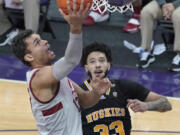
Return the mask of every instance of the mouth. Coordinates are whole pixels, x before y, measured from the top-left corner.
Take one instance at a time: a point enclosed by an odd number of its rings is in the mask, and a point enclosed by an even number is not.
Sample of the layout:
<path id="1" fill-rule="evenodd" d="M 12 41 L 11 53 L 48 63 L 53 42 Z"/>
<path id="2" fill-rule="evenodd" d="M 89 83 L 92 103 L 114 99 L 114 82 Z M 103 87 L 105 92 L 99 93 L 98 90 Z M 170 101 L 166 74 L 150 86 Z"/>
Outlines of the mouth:
<path id="1" fill-rule="evenodd" d="M 47 48 L 47 52 L 50 56 L 54 56 L 55 54 L 54 53 L 50 48 L 50 47 Z"/>
<path id="2" fill-rule="evenodd" d="M 104 73 L 102 70 L 96 70 L 94 73 L 96 77 L 100 77 L 105 74 Z"/>

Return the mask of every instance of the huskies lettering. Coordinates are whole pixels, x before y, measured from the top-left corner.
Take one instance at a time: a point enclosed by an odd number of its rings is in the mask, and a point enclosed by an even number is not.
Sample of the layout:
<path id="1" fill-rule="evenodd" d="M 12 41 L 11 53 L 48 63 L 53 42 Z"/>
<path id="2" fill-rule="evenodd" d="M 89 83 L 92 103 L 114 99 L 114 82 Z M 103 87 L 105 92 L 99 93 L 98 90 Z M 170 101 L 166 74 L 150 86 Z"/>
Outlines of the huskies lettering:
<path id="1" fill-rule="evenodd" d="M 125 115 L 125 109 L 123 108 L 103 108 L 105 109 L 101 109 L 97 111 L 91 113 L 87 115 L 86 116 L 87 122 L 90 123 L 94 121 L 98 121 L 96 120 L 101 119 L 109 117 L 122 117 L 120 116 L 124 117 Z"/>

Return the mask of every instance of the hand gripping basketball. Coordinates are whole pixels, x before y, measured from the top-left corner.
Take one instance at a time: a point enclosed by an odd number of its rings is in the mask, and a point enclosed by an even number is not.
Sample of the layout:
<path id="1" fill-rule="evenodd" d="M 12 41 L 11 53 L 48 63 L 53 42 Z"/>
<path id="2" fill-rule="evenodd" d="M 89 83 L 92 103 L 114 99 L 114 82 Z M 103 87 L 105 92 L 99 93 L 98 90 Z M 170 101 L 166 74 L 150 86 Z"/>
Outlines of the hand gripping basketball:
<path id="1" fill-rule="evenodd" d="M 76 9 L 79 10 L 81 3 L 82 2 L 84 1 L 83 8 L 84 6 L 84 10 L 89 2 L 91 8 L 91 5 L 93 1 L 94 0 L 70 0 L 70 6 L 72 10 L 73 8 L 73 4 L 75 1 L 76 5 Z M 68 14 L 68 10 L 67 5 L 68 0 L 57 0 L 57 2 L 58 8 L 59 8 L 66 14 Z"/>

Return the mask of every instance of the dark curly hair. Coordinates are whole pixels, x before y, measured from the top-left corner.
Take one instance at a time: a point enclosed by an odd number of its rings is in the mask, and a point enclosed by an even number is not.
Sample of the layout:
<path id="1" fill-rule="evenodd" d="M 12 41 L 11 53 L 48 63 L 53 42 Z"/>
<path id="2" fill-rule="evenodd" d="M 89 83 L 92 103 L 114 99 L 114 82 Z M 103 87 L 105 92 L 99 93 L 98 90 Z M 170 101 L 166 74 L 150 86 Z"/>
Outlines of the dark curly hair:
<path id="1" fill-rule="evenodd" d="M 12 48 L 13 52 L 17 58 L 19 58 L 25 65 L 30 66 L 31 66 L 29 62 L 25 61 L 24 58 L 25 54 L 29 53 L 29 51 L 27 49 L 27 42 L 26 44 L 25 39 L 32 35 L 34 32 L 31 30 L 27 30 L 20 32 L 13 40 L 12 44 Z"/>
<path id="2" fill-rule="evenodd" d="M 89 54 L 95 51 L 98 51 L 104 53 L 107 59 L 107 61 L 111 63 L 112 59 L 111 49 L 105 44 L 103 43 L 98 42 L 94 42 L 85 47 L 83 49 L 82 57 L 80 63 L 83 68 L 87 63 L 87 58 Z"/>

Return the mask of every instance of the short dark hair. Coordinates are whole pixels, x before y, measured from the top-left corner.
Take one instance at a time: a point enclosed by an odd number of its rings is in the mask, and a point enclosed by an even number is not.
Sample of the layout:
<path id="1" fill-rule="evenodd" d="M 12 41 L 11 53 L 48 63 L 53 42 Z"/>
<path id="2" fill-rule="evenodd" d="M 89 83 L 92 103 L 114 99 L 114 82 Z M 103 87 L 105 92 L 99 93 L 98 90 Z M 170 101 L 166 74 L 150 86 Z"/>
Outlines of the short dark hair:
<path id="1" fill-rule="evenodd" d="M 87 46 L 83 48 L 83 51 L 81 61 L 80 63 L 83 68 L 87 63 L 87 58 L 90 53 L 97 51 L 104 53 L 107 59 L 107 61 L 111 63 L 112 59 L 111 49 L 105 44 L 100 42 L 94 42 L 92 43 Z"/>
<path id="2" fill-rule="evenodd" d="M 32 35 L 34 32 L 31 30 L 25 30 L 21 32 L 16 36 L 15 37 L 13 40 L 12 45 L 13 52 L 17 58 L 19 58 L 25 65 L 30 66 L 31 66 L 29 62 L 25 61 L 24 58 L 25 54 L 29 53 L 29 51 L 27 49 L 27 42 L 26 44 L 25 39 Z"/>

